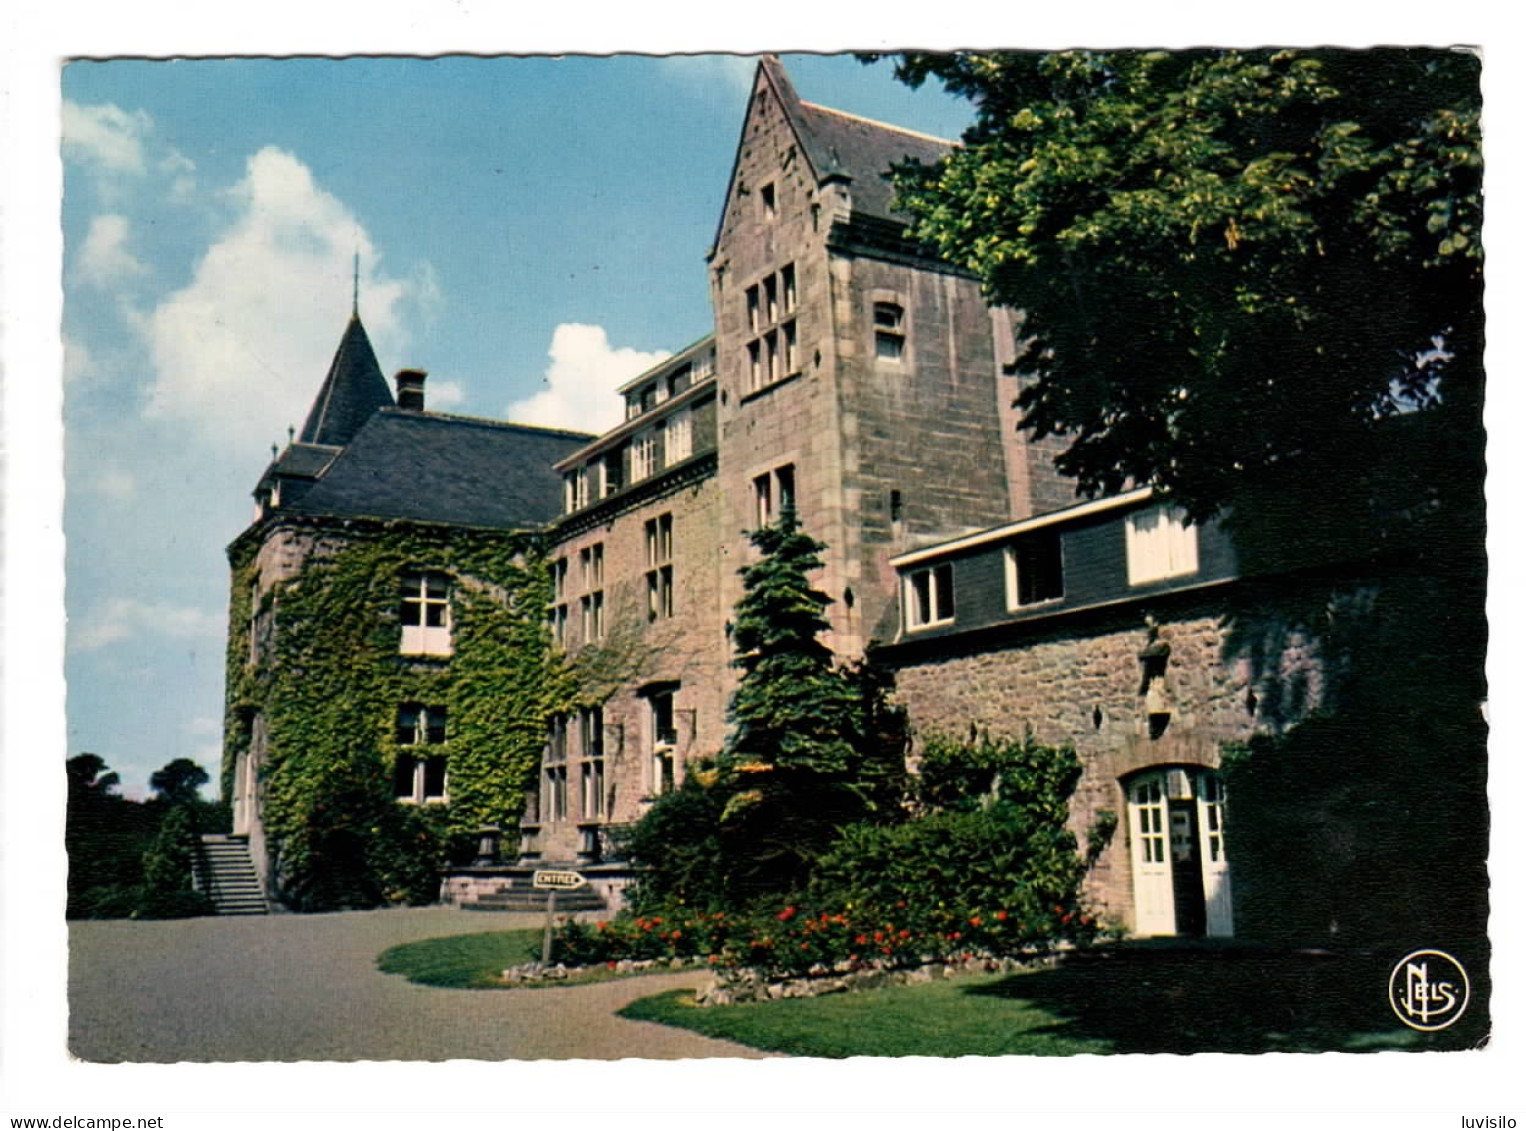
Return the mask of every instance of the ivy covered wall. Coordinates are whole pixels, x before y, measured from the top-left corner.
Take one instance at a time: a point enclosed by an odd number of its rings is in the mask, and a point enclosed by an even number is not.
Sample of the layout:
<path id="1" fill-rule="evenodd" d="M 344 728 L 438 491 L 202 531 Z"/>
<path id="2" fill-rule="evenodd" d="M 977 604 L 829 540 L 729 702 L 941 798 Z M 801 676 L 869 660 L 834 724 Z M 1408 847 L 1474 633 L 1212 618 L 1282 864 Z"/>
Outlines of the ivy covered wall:
<path id="1" fill-rule="evenodd" d="M 488 823 L 513 828 L 537 773 L 549 712 L 570 709 L 574 682 L 550 647 L 545 623 L 550 581 L 537 535 L 379 524 L 306 529 L 280 547 L 286 569 L 271 571 L 268 551 L 290 528 L 269 531 L 233 548 L 223 792 L 231 800 L 239 756 L 254 756 L 259 771 L 260 816 L 274 894 L 294 910 L 315 910 L 434 900 L 441 865 L 471 857 L 477 829 Z M 398 709 L 409 702 L 446 707 L 446 741 L 427 750 L 448 759 L 448 803 L 408 804 L 393 796 L 397 758 L 420 752 L 419 746 L 398 746 Z M 449 574 L 453 654 L 439 657 L 400 655 L 400 597 L 403 573 L 424 570 Z"/>

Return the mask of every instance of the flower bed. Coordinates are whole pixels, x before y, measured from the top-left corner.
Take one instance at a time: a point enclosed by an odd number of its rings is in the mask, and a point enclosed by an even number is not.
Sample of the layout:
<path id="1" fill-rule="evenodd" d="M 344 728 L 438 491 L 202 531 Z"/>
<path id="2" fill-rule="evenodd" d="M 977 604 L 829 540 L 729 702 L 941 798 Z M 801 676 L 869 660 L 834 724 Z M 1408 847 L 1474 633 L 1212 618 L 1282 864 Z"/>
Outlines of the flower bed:
<path id="1" fill-rule="evenodd" d="M 706 1008 L 750 1002 L 810 997 L 921 983 L 972 974 L 1009 973 L 1054 964 L 1059 954 L 1034 952 L 1021 956 L 966 955 L 901 963 L 888 960 L 842 961 L 830 968 L 817 965 L 794 977 L 787 977 L 753 966 L 721 966 L 706 959 L 683 958 L 610 960 L 601 966 L 568 966 L 563 963 L 545 967 L 533 962 L 503 970 L 502 978 L 505 985 L 529 987 L 597 980 L 599 975 L 630 976 L 694 968 L 711 969 L 714 976 L 696 991 L 695 1004 Z"/>
<path id="2" fill-rule="evenodd" d="M 862 982 L 882 983 L 888 974 L 996 963 L 1026 965 L 1057 950 L 1089 945 L 1103 930 L 1081 907 L 1056 904 L 1044 912 L 998 910 L 956 914 L 941 908 L 920 912 L 901 903 L 887 910 L 807 911 L 793 904 L 776 911 L 747 914 L 680 910 L 666 914 L 624 916 L 590 925 L 567 921 L 558 940 L 556 955 L 566 966 L 620 969 L 626 964 L 659 963 L 708 967 L 724 975 L 718 987 L 723 996 L 757 980 L 773 986 L 848 979 L 843 988 L 855 988 Z"/>

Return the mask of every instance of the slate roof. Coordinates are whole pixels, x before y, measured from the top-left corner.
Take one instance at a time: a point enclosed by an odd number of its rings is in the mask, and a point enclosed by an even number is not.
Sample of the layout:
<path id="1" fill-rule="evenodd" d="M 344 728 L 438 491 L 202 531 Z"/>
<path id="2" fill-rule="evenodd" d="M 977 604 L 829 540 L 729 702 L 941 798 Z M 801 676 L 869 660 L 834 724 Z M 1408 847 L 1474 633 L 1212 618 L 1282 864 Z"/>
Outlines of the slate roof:
<path id="1" fill-rule="evenodd" d="M 911 217 L 890 207 L 894 191 L 887 177 L 890 167 L 914 158 L 927 165 L 938 161 L 955 143 L 800 100 L 777 57 L 767 56 L 759 63 L 778 94 L 781 103 L 799 137 L 806 156 L 819 179 L 842 175 L 850 179 L 854 212 L 905 223 Z"/>
<path id="2" fill-rule="evenodd" d="M 375 413 L 300 499 L 278 511 L 283 514 L 394 519 L 505 529 L 524 529 L 544 526 L 560 516 L 562 497 L 561 477 L 552 466 L 594 438 L 590 434 L 385 407 Z"/>
<path id="3" fill-rule="evenodd" d="M 289 445 L 272 463 L 265 476 L 287 476 L 313 478 L 319 475 L 337 455 L 340 448 L 296 442 Z"/>
<path id="4" fill-rule="evenodd" d="M 298 438 L 304 444 L 342 446 L 348 443 L 378 409 L 392 406 L 394 401 L 371 344 L 358 315 L 352 315 L 318 394 Z"/>
<path id="5" fill-rule="evenodd" d="M 890 167 L 914 159 L 930 165 L 940 160 L 953 143 L 908 131 L 810 103 L 798 104 L 799 131 L 810 160 L 821 176 L 844 175 L 850 177 L 854 212 L 907 223 L 910 218 L 906 213 L 892 209 L 893 187 L 887 177 Z"/>

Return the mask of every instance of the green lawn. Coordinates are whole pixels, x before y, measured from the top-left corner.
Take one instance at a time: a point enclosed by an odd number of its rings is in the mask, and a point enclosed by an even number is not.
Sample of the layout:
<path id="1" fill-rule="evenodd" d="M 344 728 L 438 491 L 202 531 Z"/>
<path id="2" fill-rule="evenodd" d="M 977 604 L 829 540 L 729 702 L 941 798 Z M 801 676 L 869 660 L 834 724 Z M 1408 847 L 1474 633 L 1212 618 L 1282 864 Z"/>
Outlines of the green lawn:
<path id="1" fill-rule="evenodd" d="M 1488 1021 L 1485 1005 L 1453 1030 L 1424 1034 L 1403 1027 L 1388 1008 L 1386 965 L 1366 957 L 1279 953 L 1237 947 L 1156 949 L 1146 947 L 1080 956 L 1056 968 L 1006 976 L 972 977 L 878 991 L 707 1008 L 695 1007 L 690 992 L 676 991 L 634 1002 L 621 1015 L 673 1025 L 761 1049 L 818 1057 L 933 1055 L 1068 1055 L 1080 1053 L 1311 1052 L 1463 1049 L 1487 1039 Z"/>
<path id="2" fill-rule="evenodd" d="M 1302 1052 L 1466 1049 L 1487 1041 L 1489 1021 L 1485 988 L 1460 1024 L 1443 1032 L 1423 1034 L 1407 1029 L 1392 1014 L 1387 999 L 1388 960 L 1371 955 L 1276 951 L 1235 944 L 1199 945 L 1132 943 L 1073 955 L 1058 967 L 1013 975 L 966 977 L 890 989 L 709 1008 L 695 1007 L 690 991 L 675 991 L 640 1000 L 622 1010 L 623 1016 L 681 1027 L 761 1049 L 814 1057 L 880 1056 L 1067 1055 L 1085 1053 Z M 391 948 L 378 958 L 379 969 L 431 987 L 502 989 L 501 970 L 537 958 L 542 932 L 529 928 L 423 940 Z M 617 975 L 600 968 L 574 981 L 605 981 Z"/>
<path id="3" fill-rule="evenodd" d="M 1113 1052 L 1106 1041 L 1075 1038 L 1054 1030 L 1064 1026 L 1053 1014 L 1022 1001 L 975 998 L 971 992 L 1003 980 L 997 975 L 865 992 L 707 1008 L 694 1006 L 692 991 L 674 991 L 636 1001 L 619 1012 L 621 1016 L 673 1025 L 761 1049 L 809 1057 L 1016 1055 L 1066 1055 Z"/>
<path id="4" fill-rule="evenodd" d="M 584 971 L 565 979 L 509 984 L 501 981 L 502 970 L 539 960 L 544 937 L 543 930 L 534 928 L 419 940 L 391 948 L 377 957 L 378 968 L 385 973 L 400 974 L 416 984 L 456 989 L 536 989 L 610 981 L 616 978 L 673 972 L 666 965 L 659 965 L 634 973 L 619 974 L 602 966 Z"/>
<path id="5" fill-rule="evenodd" d="M 540 929 L 521 929 L 420 940 L 390 948 L 378 957 L 378 967 L 382 972 L 400 974 L 412 982 L 437 987 L 467 989 L 504 987 L 499 979 L 503 970 L 538 958 L 543 935 Z"/>

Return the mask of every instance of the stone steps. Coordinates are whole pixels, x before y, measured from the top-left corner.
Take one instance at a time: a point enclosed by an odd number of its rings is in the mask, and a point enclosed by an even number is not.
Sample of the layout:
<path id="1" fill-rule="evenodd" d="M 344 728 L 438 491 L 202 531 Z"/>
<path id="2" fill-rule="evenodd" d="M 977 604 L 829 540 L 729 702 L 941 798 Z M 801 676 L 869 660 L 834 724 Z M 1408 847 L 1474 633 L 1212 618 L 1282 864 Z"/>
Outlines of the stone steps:
<path id="1" fill-rule="evenodd" d="M 203 862 L 198 879 L 198 887 L 212 899 L 219 915 L 239 915 L 268 914 L 269 907 L 248 851 L 247 839 L 217 834 L 202 834 Z"/>
<path id="2" fill-rule="evenodd" d="M 545 912 L 550 892 L 527 887 L 485 894 L 459 904 L 461 910 L 493 912 Z M 607 906 L 602 898 L 588 887 L 569 891 L 557 891 L 556 908 L 557 913 L 606 910 Z"/>

